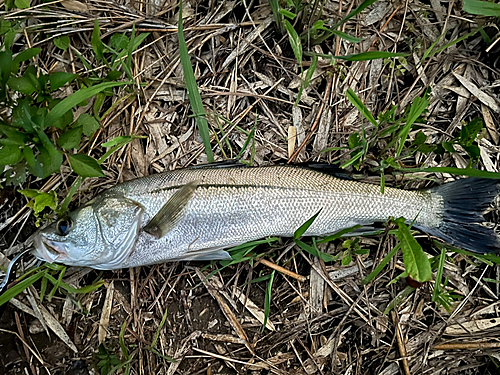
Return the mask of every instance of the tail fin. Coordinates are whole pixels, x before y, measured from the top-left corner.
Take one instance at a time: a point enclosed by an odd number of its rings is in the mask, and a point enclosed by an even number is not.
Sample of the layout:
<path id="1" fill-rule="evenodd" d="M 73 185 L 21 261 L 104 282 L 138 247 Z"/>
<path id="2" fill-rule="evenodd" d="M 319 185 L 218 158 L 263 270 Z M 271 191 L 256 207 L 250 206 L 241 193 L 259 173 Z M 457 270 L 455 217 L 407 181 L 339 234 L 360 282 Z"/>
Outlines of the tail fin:
<path id="1" fill-rule="evenodd" d="M 465 178 L 431 189 L 432 193 L 441 195 L 444 203 L 444 210 L 441 224 L 435 228 L 420 228 L 428 233 L 442 239 L 455 246 L 477 253 L 500 253 L 500 238 L 493 229 L 480 224 L 486 221 L 483 215 L 485 211 L 493 201 L 500 191 L 500 182 L 496 180 L 481 178 Z"/>

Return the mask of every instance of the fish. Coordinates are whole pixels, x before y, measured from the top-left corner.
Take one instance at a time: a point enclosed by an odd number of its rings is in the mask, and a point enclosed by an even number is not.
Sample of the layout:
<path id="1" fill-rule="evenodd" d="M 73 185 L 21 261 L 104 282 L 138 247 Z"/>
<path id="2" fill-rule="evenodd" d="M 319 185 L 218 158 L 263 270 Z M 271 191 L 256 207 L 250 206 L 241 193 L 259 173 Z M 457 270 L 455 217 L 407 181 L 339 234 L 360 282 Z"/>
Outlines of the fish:
<path id="1" fill-rule="evenodd" d="M 479 178 L 464 178 L 426 190 L 406 190 L 388 187 L 382 192 L 379 186 L 361 182 L 331 173 L 325 168 L 284 165 L 252 167 L 231 165 L 194 167 L 169 171 L 120 183 L 104 191 L 86 204 L 36 233 L 34 237 L 34 255 L 42 260 L 103 270 L 126 268 L 176 261 L 198 260 L 203 261 L 232 259 L 226 249 L 248 242 L 272 236 L 293 237 L 294 232 L 317 213 L 316 217 L 303 236 L 326 236 L 357 225 L 363 233 L 373 231 L 373 224 L 404 216 L 407 223 L 454 246 L 479 253 L 497 253 L 500 248 L 499 236 L 491 229 L 482 224 L 485 220 L 483 214 L 500 191 L 498 180 Z"/>

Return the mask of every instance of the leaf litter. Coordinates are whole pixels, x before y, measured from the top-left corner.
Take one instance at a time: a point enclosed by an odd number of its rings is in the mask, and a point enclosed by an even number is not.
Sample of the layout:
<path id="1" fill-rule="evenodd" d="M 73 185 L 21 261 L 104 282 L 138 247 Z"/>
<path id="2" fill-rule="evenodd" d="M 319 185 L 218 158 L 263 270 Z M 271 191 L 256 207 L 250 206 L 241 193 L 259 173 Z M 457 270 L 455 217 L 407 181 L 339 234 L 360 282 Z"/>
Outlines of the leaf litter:
<path id="1" fill-rule="evenodd" d="M 378 236 L 360 237 L 355 248 L 341 239 L 327 244 L 286 241 L 258 247 L 258 251 L 247 254 L 248 260 L 231 264 L 170 263 L 133 270 L 82 272 L 69 268 L 61 281 L 73 287 L 89 285 L 103 278 L 108 286 L 83 294 L 57 293 L 41 302 L 26 292 L 15 297 L 0 322 L 5 337 L 0 338 L 0 367 L 13 374 L 28 372 L 66 374 L 78 368 L 136 374 L 286 374 L 376 373 L 393 374 L 497 373 L 500 359 L 498 354 L 500 277 L 499 259 L 443 250 L 428 236 L 416 236 L 423 249 L 417 253 L 443 265 L 441 274 L 419 288 L 410 288 L 401 274 L 406 270 L 394 234 L 382 231 Z M 215 161 L 238 157 L 253 164 L 319 161 L 346 165 L 371 183 L 384 184 L 414 188 L 428 186 L 427 180 L 449 181 L 453 170 L 440 168 L 467 167 L 476 150 L 461 137 L 462 130 L 476 118 L 484 118 L 484 127 L 476 136 L 479 168 L 498 173 L 499 65 L 496 29 L 474 10 L 485 6 L 484 2 L 465 1 L 466 14 L 456 2 L 364 2 L 365 11 L 352 13 L 359 4 L 326 1 L 303 19 L 309 8 L 299 8 L 303 2 L 245 1 L 183 1 L 182 17 L 185 41 L 204 110 Z M 99 163 L 81 163 L 87 176 L 100 176 L 100 164 L 106 177 L 78 180 L 68 167 L 81 159 L 65 160 L 60 172 L 45 180 L 29 178 L 17 187 L 65 198 L 73 185 L 70 207 L 76 207 L 112 184 L 144 175 L 206 162 L 207 135 L 201 136 L 191 109 L 179 52 L 178 28 L 179 6 L 174 2 L 92 2 L 18 3 L 29 7 L 2 12 L 3 20 L 15 25 L 29 19 L 13 45 L 21 52 L 25 45 L 42 49 L 34 59 L 44 71 L 66 72 L 84 77 L 105 74 L 107 67 L 90 46 L 98 44 L 92 32 L 97 18 L 102 42 L 116 46 L 134 34 L 150 33 L 129 57 L 121 57 L 131 68 L 123 77 L 134 81 L 134 90 L 113 84 L 113 96 L 91 97 L 83 90 L 78 114 L 92 114 L 98 100 L 105 100 L 98 131 L 77 146 Z M 18 252 L 36 227 L 28 199 L 8 188 L 0 193 L 0 243 L 4 257 Z M 398 139 L 391 139 L 390 122 L 379 117 L 401 117 L 412 104 Z M 46 331 L 34 334 L 27 330 L 39 317 L 57 335 L 48 337 Z M 394 164 L 383 155 L 390 148 L 403 157 Z M 406 55 L 404 59 L 381 54 L 377 60 L 368 59 L 379 52 Z M 119 146 L 107 155 L 99 145 L 109 141 L 107 147 Z M 431 88 L 424 110 L 418 105 Z M 422 169 L 417 174 L 403 169 L 416 166 Z M 259 262 L 261 251 L 273 261 Z M 428 279 L 429 269 L 414 271 Z M 287 8 L 278 15 L 271 10 L 277 6 Z M 220 269 L 214 277 L 200 283 L 208 274 Z M 413 238 L 405 228 L 408 249 Z M 75 147 L 73 139 L 59 146 Z M 61 100 L 71 89 L 62 87 Z M 438 147 L 425 153 L 425 145 Z M 328 262 L 312 255 L 321 253 Z M 301 243 L 313 252 L 303 252 Z M 348 57 L 345 62 L 331 56 Z"/>

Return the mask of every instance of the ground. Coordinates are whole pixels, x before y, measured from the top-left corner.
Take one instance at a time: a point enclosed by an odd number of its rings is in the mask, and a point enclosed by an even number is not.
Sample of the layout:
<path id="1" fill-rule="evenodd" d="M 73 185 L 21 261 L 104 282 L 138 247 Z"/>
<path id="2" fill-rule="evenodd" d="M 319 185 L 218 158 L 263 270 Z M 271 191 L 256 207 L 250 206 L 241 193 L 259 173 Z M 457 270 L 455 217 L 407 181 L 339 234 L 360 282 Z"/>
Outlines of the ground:
<path id="1" fill-rule="evenodd" d="M 82 295 L 58 290 L 53 298 L 40 300 L 40 280 L 10 302 L 0 321 L 0 374 L 80 374 L 114 373 L 147 374 L 497 374 L 500 359 L 499 266 L 494 262 L 447 250 L 441 291 L 453 293 L 448 311 L 432 300 L 437 275 L 413 291 L 404 277 L 390 283 L 405 269 L 401 252 L 369 283 L 361 282 L 397 244 L 397 238 L 382 229 L 381 235 L 359 238 L 359 248 L 367 251 L 347 251 L 343 239 L 319 246 L 322 251 L 339 257 L 339 261 L 326 263 L 303 251 L 288 238 L 255 248 L 260 257 L 223 268 L 219 263 L 183 262 L 105 272 L 69 267 L 62 280 L 76 289 L 103 280 L 103 286 Z M 283 8 L 298 15 L 288 23 L 301 37 L 302 68 L 297 59 L 298 48 L 281 18 L 273 16 L 271 1 L 184 1 L 182 14 L 186 42 L 208 122 L 215 161 L 237 158 L 256 166 L 292 162 L 337 162 L 365 182 L 390 185 L 408 189 L 429 187 L 455 178 L 447 173 L 401 171 L 413 167 L 466 167 L 470 162 L 479 170 L 498 172 L 499 64 L 498 19 L 465 13 L 460 2 L 439 0 L 396 2 L 377 1 L 339 26 L 334 25 L 362 3 L 329 1 L 279 2 Z M 12 48 L 15 54 L 31 46 L 43 49 L 31 62 L 40 74 L 61 71 L 78 74 L 80 78 L 103 77 L 111 70 L 95 55 L 94 24 L 97 19 L 101 38 L 108 46 L 112 35 L 148 33 L 127 63 L 134 83 L 113 89 L 109 96 L 95 96 L 75 108 L 75 116 L 94 111 L 96 101 L 101 100 L 99 130 L 74 148 L 97 159 L 105 153 L 102 143 L 119 136 L 144 135 L 121 148 L 101 164 L 106 177 L 85 179 L 73 197 L 70 210 L 89 200 L 108 186 L 137 177 L 207 162 L 207 155 L 191 109 L 179 55 L 179 4 L 175 1 L 117 2 L 69 0 L 51 3 L 31 1 L 31 8 L 3 11 L 2 18 L 20 27 Z M 44 180 L 32 176 L 0 191 L 0 245 L 3 255 L 10 258 L 29 242 L 36 220 L 17 189 L 55 190 L 61 202 L 76 179 L 66 159 L 59 172 Z M 403 124 L 410 122 L 409 107 L 421 98 L 428 98 L 427 109 L 416 116 L 399 158 L 396 139 Z M 348 56 L 371 51 L 405 53 L 405 57 L 341 60 L 330 56 Z M 422 233 L 415 235 L 429 258 L 441 254 L 439 242 Z M 484 125 L 468 145 L 460 136 L 462 129 L 479 117 Z M 306 35 L 319 20 L 325 27 L 343 31 L 319 40 L 317 34 Z M 375 127 L 360 111 L 364 106 L 376 117 L 395 108 L 393 119 L 389 114 Z M 61 87 L 56 94 L 62 99 L 78 90 L 78 83 Z M 364 105 L 357 109 L 345 95 L 350 88 Z M 354 160 L 362 146 L 362 129 L 369 135 L 365 150 Z M 70 38 L 66 50 L 56 46 L 62 35 Z M 263 330 L 265 299 L 269 298 L 269 318 Z M 419 133 L 429 147 L 417 149 Z M 310 72 L 314 53 L 318 57 L 316 70 Z M 273 272 L 276 264 L 292 273 Z M 493 211 L 488 218 L 495 223 L 499 216 Z M 57 128 L 51 135 L 55 140 L 60 133 Z M 124 73 L 118 80 L 129 80 Z"/>

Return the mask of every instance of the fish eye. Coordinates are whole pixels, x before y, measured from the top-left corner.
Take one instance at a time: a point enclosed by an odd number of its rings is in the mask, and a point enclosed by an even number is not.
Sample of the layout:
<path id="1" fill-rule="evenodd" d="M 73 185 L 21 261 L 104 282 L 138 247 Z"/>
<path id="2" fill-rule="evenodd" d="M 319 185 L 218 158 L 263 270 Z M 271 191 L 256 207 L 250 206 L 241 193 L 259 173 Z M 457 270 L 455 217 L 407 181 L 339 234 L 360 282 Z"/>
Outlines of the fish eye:
<path id="1" fill-rule="evenodd" d="M 72 219 L 68 216 L 61 218 L 57 223 L 57 227 L 58 231 L 61 236 L 66 236 L 70 231 L 73 225 L 73 223 Z"/>

